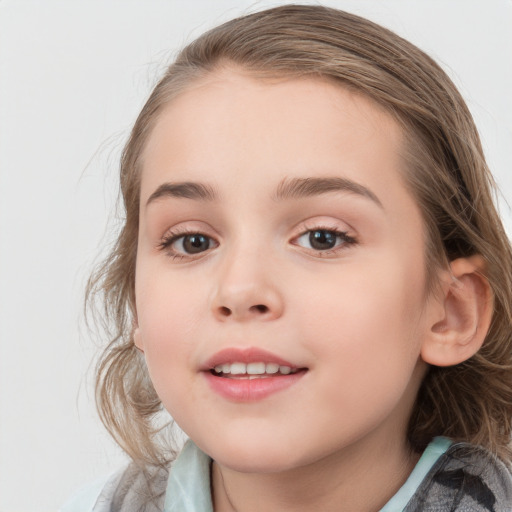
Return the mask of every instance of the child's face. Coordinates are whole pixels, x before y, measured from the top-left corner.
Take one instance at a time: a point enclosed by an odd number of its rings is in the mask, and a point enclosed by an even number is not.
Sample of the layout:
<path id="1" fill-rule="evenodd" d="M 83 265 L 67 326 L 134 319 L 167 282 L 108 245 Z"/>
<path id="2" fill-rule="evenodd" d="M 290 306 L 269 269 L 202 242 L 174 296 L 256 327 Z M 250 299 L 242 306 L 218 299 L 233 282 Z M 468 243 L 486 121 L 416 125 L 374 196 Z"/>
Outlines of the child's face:
<path id="1" fill-rule="evenodd" d="M 263 82 L 226 70 L 181 95 L 165 108 L 145 149 L 141 188 L 140 227 L 136 270 L 137 344 L 144 350 L 152 381 L 166 408 L 188 435 L 220 464 L 244 471 L 278 471 L 303 465 L 359 447 L 395 442 L 405 444 L 405 428 L 425 367 L 418 354 L 430 328 L 430 300 L 425 300 L 424 232 L 420 210 L 401 179 L 400 129 L 393 119 L 368 100 L 324 81 L 310 79 Z M 250 379 L 231 374 L 213 375 L 213 364 L 237 372 L 237 362 L 267 363 L 264 371 L 275 372 L 277 364 L 293 367 L 290 375 L 271 374 Z M 248 370 L 262 371 L 262 365 L 252 364 Z"/>

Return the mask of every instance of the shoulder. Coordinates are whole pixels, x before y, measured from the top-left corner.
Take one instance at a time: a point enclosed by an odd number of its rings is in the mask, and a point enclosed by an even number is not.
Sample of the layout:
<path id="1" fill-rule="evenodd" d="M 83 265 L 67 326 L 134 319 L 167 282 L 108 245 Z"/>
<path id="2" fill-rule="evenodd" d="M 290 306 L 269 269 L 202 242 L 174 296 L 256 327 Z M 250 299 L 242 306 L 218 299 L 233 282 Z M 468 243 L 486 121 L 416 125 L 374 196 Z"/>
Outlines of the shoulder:
<path id="1" fill-rule="evenodd" d="M 443 454 L 432 468 L 403 512 L 418 512 L 439 511 L 443 510 L 457 512 L 505 512 L 511 510 L 512 498 L 512 475 L 509 468 L 498 458 L 483 448 L 464 443 L 455 443 Z"/>
<path id="2" fill-rule="evenodd" d="M 119 479 L 124 470 L 122 470 L 107 476 L 98 479 L 85 485 L 73 494 L 59 510 L 58 512 L 92 512 L 101 494 Z"/>
<path id="3" fill-rule="evenodd" d="M 58 512 L 158 512 L 162 510 L 165 497 L 165 491 L 168 475 L 168 470 L 164 468 L 158 468 L 149 470 L 140 468 L 133 463 L 106 478 L 101 479 L 86 486 L 75 494 Z"/>

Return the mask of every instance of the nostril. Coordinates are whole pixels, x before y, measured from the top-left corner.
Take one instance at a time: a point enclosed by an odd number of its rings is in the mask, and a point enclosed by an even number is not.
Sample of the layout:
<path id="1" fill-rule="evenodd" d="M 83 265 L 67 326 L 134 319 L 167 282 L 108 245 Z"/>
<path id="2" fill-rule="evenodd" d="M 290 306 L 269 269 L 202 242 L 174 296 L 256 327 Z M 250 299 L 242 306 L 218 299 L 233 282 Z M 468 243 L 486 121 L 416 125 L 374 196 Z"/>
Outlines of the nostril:
<path id="1" fill-rule="evenodd" d="M 245 314 L 254 315 L 259 317 L 260 315 L 265 316 L 272 310 L 269 307 L 263 304 L 257 304 L 249 307 L 248 309 L 240 308 L 240 310 L 236 307 L 232 309 L 228 307 L 224 306 L 219 306 L 217 310 L 217 314 L 218 316 L 226 319 L 233 316 L 239 318 L 245 317 Z"/>
<path id="2" fill-rule="evenodd" d="M 260 313 L 265 313 L 268 311 L 268 307 L 260 304 L 261 305 L 256 305 L 251 307 L 251 308 L 249 309 L 254 310 Z"/>

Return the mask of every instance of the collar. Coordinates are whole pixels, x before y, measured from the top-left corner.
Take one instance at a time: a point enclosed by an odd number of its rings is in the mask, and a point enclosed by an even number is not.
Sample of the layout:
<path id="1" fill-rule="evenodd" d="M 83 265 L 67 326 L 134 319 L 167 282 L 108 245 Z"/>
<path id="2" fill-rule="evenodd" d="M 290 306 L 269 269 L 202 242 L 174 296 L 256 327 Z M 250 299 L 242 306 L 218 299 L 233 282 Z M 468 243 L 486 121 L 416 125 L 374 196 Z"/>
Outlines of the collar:
<path id="1" fill-rule="evenodd" d="M 210 477 L 211 465 L 212 459 L 198 448 L 191 440 L 188 440 L 184 446 L 179 456 L 172 465 L 166 491 L 166 497 L 164 507 L 164 512 L 213 512 L 213 508 L 211 498 Z"/>
<path id="2" fill-rule="evenodd" d="M 210 478 L 212 459 L 198 448 L 192 441 L 188 440 L 177 459 L 172 466 L 167 486 L 164 512 L 213 512 Z M 407 481 L 389 502 L 379 512 L 389 512 L 403 509 L 409 501 L 426 475 L 432 468 L 442 454 L 451 446 L 452 442 L 444 437 L 437 437 L 432 441 L 423 454 Z"/>

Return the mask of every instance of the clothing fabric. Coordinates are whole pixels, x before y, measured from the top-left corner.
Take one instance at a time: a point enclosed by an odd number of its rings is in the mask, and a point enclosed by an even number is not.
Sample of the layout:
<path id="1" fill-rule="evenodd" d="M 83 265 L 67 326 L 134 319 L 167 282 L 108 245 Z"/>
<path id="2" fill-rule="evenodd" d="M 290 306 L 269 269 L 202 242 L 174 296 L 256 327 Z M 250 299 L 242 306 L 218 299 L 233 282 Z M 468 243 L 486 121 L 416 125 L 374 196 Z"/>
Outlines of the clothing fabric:
<path id="1" fill-rule="evenodd" d="M 438 437 L 430 443 L 406 482 L 380 512 L 512 512 L 512 474 L 505 464 L 483 448 L 464 443 L 453 443 L 446 438 Z M 192 441 L 188 441 L 172 466 L 172 470 L 158 469 L 151 472 L 143 472 L 133 464 L 124 470 L 115 474 L 101 485 L 96 482 L 92 489 L 86 490 L 62 508 L 60 512 L 213 512 L 210 487 L 211 459 L 198 448 Z"/>

